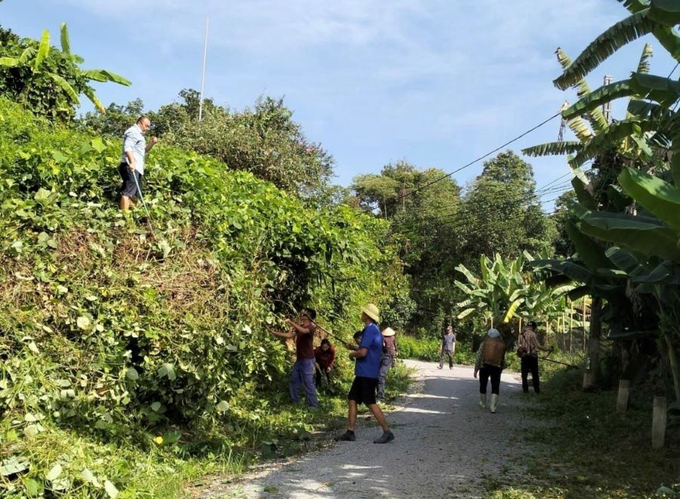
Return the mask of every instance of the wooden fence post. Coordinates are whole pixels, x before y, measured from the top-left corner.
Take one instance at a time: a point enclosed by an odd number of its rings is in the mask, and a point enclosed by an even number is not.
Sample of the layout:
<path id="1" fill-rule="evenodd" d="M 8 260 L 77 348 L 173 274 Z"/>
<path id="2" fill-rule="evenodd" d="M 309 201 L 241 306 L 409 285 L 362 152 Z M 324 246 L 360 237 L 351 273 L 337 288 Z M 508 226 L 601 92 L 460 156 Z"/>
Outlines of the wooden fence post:
<path id="1" fill-rule="evenodd" d="M 652 447 L 655 449 L 663 448 L 665 440 L 665 436 L 667 420 L 667 402 L 665 396 L 655 396 L 653 402 L 653 414 L 652 437 Z"/>
<path id="2" fill-rule="evenodd" d="M 617 412 L 626 412 L 628 405 L 629 398 L 630 380 L 621 379 L 619 383 L 618 395 L 616 408 Z"/>

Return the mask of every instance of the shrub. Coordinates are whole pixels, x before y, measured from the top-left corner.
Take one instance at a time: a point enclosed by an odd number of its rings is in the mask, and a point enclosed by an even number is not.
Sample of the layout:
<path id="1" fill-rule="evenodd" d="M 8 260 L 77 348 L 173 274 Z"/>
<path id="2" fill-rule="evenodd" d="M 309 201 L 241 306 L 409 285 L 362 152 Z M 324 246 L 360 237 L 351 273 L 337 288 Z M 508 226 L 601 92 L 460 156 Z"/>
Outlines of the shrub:
<path id="1" fill-rule="evenodd" d="M 218 431 L 244 443 L 274 424 L 276 409 L 284 402 L 289 353 L 282 343 L 267 332 L 268 327 L 283 328 L 282 318 L 305 306 L 315 307 L 328 328 L 348 338 L 359 322 L 359 305 L 370 300 L 382 305 L 393 300 L 390 290 L 404 285 L 399 259 L 386 240 L 386 224 L 344 206 L 312 211 L 300 201 L 245 172 L 229 172 L 216 160 L 161 145 L 149 155 L 145 174 L 147 213 L 139 208 L 127 217 L 116 208 L 117 173 L 121 143 L 55 128 L 0 98 L 0 356 L 0 414 L 17 437 L 2 459 L 34 460 L 25 479 L 43 480 L 47 457 L 26 457 L 46 427 L 70 430 L 108 442 L 129 442 L 143 449 L 154 445 L 149 435 L 170 435 L 165 441 Z M 102 493 L 91 482 L 71 476 L 68 481 L 84 495 Z M 123 476 L 115 484 L 125 486 Z"/>

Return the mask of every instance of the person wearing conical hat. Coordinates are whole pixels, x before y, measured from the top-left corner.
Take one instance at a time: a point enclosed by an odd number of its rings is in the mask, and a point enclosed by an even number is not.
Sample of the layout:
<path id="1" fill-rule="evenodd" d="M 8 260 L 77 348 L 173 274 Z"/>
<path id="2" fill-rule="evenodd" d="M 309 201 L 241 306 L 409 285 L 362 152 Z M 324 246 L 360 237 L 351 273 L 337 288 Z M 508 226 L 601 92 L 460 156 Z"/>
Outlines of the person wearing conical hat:
<path id="1" fill-rule="evenodd" d="M 377 325 L 380 321 L 380 315 L 378 307 L 373 304 L 368 304 L 361 308 L 361 317 L 365 326 L 362 332 L 361 341 L 358 346 L 347 345 L 352 351 L 349 355 L 351 359 L 356 360 L 355 367 L 355 377 L 348 396 L 349 405 L 348 414 L 348 429 L 341 435 L 337 436 L 334 440 L 343 441 L 356 441 L 355 430 L 358 406 L 361 402 L 367 406 L 383 430 L 383 434 L 372 442 L 379 444 L 390 442 L 395 438 L 382 411 L 376 401 L 376 392 L 378 385 L 379 371 L 382 354 L 383 340 L 381 332 Z"/>
<path id="2" fill-rule="evenodd" d="M 382 331 L 383 343 L 383 351 L 379 371 L 379 380 L 377 394 L 378 400 L 384 400 L 385 396 L 385 389 L 386 379 L 391 368 L 394 365 L 397 353 L 396 336 L 396 332 L 391 327 L 387 327 Z"/>

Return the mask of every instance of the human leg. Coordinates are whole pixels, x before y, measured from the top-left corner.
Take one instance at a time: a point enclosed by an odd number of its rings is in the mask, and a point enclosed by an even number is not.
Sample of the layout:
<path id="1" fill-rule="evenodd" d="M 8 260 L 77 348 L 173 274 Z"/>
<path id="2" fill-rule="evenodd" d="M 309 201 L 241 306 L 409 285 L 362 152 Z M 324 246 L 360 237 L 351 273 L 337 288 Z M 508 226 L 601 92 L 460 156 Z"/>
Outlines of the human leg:
<path id="1" fill-rule="evenodd" d="M 490 372 L 486 366 L 480 369 L 479 372 L 480 389 L 479 390 L 480 394 L 486 394 L 487 392 L 487 386 Z"/>
<path id="2" fill-rule="evenodd" d="M 448 359 L 449 361 L 449 366 L 451 370 L 453 367 L 453 352 L 451 351 L 449 352 L 447 352 Z"/>
<path id="3" fill-rule="evenodd" d="M 531 368 L 533 385 L 535 393 L 538 394 L 540 393 L 540 386 L 539 373 L 538 358 L 534 356 Z"/>
<path id="4" fill-rule="evenodd" d="M 371 404 L 367 406 L 374 416 L 376 420 L 383 430 L 383 431 L 387 431 L 390 429 L 385 416 L 383 412 L 378 404 Z"/>
<path id="5" fill-rule="evenodd" d="M 380 366 L 379 373 L 377 393 L 377 399 L 384 399 L 385 393 L 385 389 L 386 379 L 393 362 L 391 356 L 387 355 L 383 355 Z"/>
<path id="6" fill-rule="evenodd" d="M 136 195 L 137 191 L 136 185 L 133 177 L 134 173 L 130 171 L 129 166 L 125 163 L 119 163 L 118 170 L 122 180 L 122 184 L 120 190 L 120 209 L 125 211 L 129 210 L 132 204 L 131 197 Z"/>
<path id="7" fill-rule="evenodd" d="M 521 372 L 522 388 L 524 393 L 528 393 L 528 379 L 530 356 L 525 354 L 521 359 Z"/>
<path id="8" fill-rule="evenodd" d="M 480 395 L 480 400 L 479 404 L 481 409 L 486 409 L 487 399 L 487 394 L 486 396 L 487 391 L 488 377 L 489 376 L 488 371 L 484 366 L 479 372 L 479 376 L 480 388 L 479 387 Z"/>
<path id="9" fill-rule="evenodd" d="M 302 382 L 305 392 L 307 405 L 311 407 L 318 407 L 318 401 L 315 384 L 314 383 L 314 359 L 305 359 L 301 361 L 302 367 L 302 372 L 301 376 Z"/>
<path id="10" fill-rule="evenodd" d="M 499 395 L 499 390 L 502 370 L 498 367 L 493 366 L 489 367 L 490 373 L 490 378 L 492 390 L 492 394 Z"/>
<path id="11" fill-rule="evenodd" d="M 443 367 L 444 361 L 446 353 L 443 349 L 440 353 L 439 367 L 437 368 L 442 369 Z"/>
<path id="12" fill-rule="evenodd" d="M 295 403 L 299 402 L 300 396 L 301 385 L 302 385 L 300 360 L 299 360 L 294 363 L 290 378 L 289 384 L 289 388 L 291 400 Z"/>

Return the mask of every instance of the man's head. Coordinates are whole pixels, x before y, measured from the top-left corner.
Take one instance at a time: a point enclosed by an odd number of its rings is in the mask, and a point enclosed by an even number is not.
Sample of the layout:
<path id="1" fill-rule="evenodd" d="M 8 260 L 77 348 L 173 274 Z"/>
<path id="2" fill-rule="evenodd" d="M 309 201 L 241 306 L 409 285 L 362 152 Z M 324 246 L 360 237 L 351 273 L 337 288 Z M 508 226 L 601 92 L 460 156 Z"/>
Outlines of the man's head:
<path id="1" fill-rule="evenodd" d="M 526 327 L 531 329 L 532 331 L 536 331 L 537 327 L 537 325 L 535 321 L 529 321 L 528 323 L 527 321 Z"/>
<path id="2" fill-rule="evenodd" d="M 453 329 L 452 325 L 449 325 L 447 328 L 447 333 L 453 333 Z"/>
<path id="3" fill-rule="evenodd" d="M 139 127 L 141 129 L 142 133 L 146 133 L 151 127 L 151 122 L 150 120 L 147 116 L 143 115 L 138 118 L 138 119 L 136 123 Z"/>
<path id="4" fill-rule="evenodd" d="M 301 318 L 304 322 L 305 319 L 311 322 L 315 320 L 316 316 L 316 312 L 314 309 L 308 308 L 304 308 L 300 313 Z"/>
<path id="5" fill-rule="evenodd" d="M 376 324 L 380 322 L 380 312 L 377 306 L 371 303 L 370 303 L 361 308 L 362 316 L 361 314 L 362 321 L 366 324 L 372 323 L 376 323 Z"/>
<path id="6" fill-rule="evenodd" d="M 324 338 L 322 340 L 320 345 L 322 350 L 326 351 L 330 349 L 331 345 L 328 339 Z"/>

